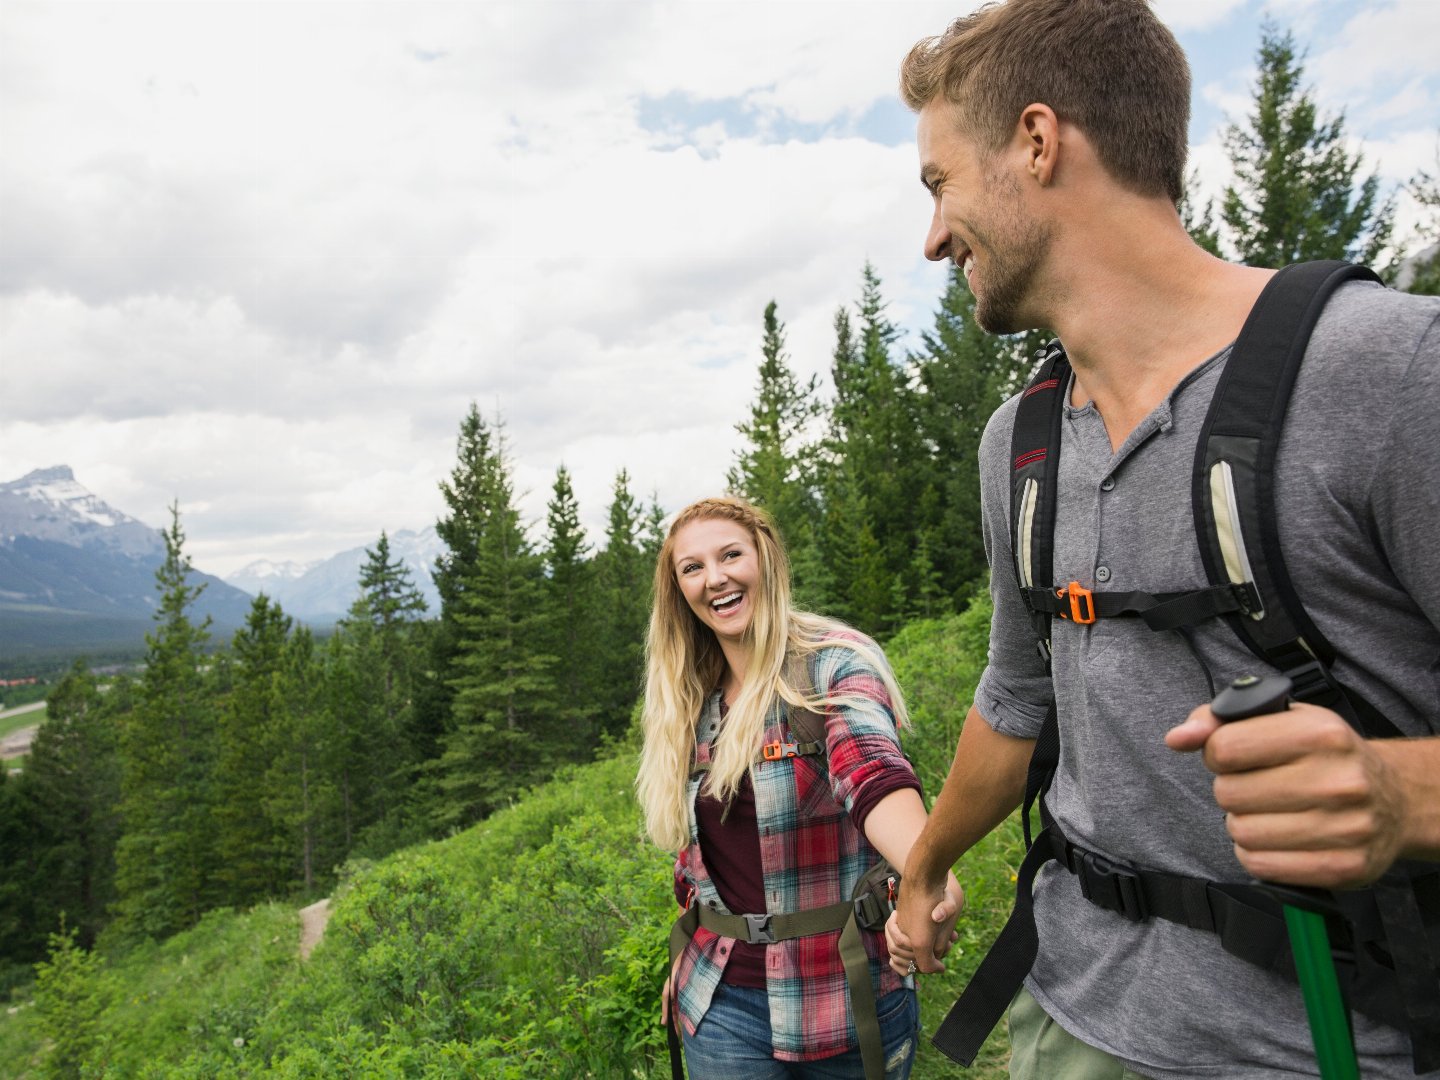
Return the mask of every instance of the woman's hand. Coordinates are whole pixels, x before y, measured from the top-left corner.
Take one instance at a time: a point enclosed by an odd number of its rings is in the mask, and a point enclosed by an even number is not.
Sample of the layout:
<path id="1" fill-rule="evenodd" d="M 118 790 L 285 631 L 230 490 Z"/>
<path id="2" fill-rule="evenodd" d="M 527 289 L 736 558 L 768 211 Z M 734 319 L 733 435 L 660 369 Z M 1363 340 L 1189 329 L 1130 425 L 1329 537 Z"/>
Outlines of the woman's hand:
<path id="1" fill-rule="evenodd" d="M 948 872 L 944 888 L 929 915 L 934 925 L 932 954 L 938 959 L 946 955 L 959 936 L 954 927 L 964 906 L 964 892 L 953 872 Z M 886 940 L 892 969 L 902 977 L 916 973 L 915 960 L 915 944 L 900 928 L 897 911 L 892 913 L 885 925 Z M 944 970 L 943 963 L 938 970 Z"/>

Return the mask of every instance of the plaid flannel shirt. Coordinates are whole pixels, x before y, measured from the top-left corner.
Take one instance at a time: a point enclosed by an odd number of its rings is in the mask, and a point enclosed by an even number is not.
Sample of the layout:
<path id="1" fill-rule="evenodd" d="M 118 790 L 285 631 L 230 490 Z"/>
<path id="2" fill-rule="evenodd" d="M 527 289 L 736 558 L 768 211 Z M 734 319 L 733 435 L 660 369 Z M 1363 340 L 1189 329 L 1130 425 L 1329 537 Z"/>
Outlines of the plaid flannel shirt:
<path id="1" fill-rule="evenodd" d="M 770 914 L 793 913 L 849 900 L 859 878 L 882 858 L 850 820 L 849 811 L 863 786 L 892 769 L 915 775 L 901 751 L 889 697 L 880 675 L 861 656 L 844 647 L 824 648 L 811 657 L 810 674 L 816 691 L 863 696 L 865 705 L 826 709 L 826 754 L 757 763 L 752 771 L 767 910 Z M 775 1058 L 800 1062 L 831 1056 L 857 1045 L 846 979 L 838 948 L 840 930 L 766 945 L 767 988 Z M 735 941 L 699 928 L 682 956 L 678 974 L 678 1005 L 686 1028 L 692 1035 L 708 1008 Z M 676 860 L 676 892 L 683 905 L 690 897 L 716 911 L 728 913 L 704 865 L 698 840 L 695 806 L 701 776 L 692 774 L 689 784 L 690 842 Z M 860 932 L 870 959 L 871 983 L 881 995 L 914 983 L 891 971 L 883 932 Z M 708 762 L 720 721 L 720 694 L 718 690 L 706 701 L 696 732 L 696 763 Z M 786 739 L 789 729 L 787 707 L 778 701 L 768 718 L 764 742 Z"/>

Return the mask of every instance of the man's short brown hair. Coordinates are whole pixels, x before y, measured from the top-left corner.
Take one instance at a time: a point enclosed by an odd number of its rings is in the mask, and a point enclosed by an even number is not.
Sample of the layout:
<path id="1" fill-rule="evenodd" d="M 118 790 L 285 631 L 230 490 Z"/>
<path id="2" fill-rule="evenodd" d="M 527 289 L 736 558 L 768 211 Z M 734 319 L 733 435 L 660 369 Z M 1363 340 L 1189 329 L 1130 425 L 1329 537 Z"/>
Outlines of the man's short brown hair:
<path id="1" fill-rule="evenodd" d="M 917 113 L 939 95 L 954 105 L 960 128 L 988 154 L 996 152 L 1010 139 L 1024 107 L 1037 102 L 1050 106 L 1059 118 L 1081 129 L 1114 179 L 1141 195 L 1165 195 L 1177 203 L 1183 194 L 1190 105 L 1190 71 L 1179 42 L 1151 11 L 1148 0 L 1012 0 L 991 4 L 954 21 L 942 35 L 918 41 L 902 63 L 900 85 L 905 103 Z"/>

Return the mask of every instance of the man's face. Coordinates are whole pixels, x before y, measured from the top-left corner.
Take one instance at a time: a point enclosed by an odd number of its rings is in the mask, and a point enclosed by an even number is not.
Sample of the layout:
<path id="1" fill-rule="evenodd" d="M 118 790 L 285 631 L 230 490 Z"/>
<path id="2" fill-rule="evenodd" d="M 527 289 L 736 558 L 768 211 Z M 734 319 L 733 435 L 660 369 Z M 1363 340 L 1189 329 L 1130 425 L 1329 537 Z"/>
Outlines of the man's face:
<path id="1" fill-rule="evenodd" d="M 1033 313 L 1035 280 L 1051 245 L 1051 230 L 1027 213 L 1012 151 L 1007 148 L 987 157 L 956 125 L 951 105 L 937 97 L 920 112 L 917 132 L 922 182 L 934 199 L 934 213 L 925 244 L 926 258 L 937 261 L 949 260 L 961 267 L 976 301 L 976 320 L 983 329 L 993 333 L 1017 333 L 1040 323 Z"/>

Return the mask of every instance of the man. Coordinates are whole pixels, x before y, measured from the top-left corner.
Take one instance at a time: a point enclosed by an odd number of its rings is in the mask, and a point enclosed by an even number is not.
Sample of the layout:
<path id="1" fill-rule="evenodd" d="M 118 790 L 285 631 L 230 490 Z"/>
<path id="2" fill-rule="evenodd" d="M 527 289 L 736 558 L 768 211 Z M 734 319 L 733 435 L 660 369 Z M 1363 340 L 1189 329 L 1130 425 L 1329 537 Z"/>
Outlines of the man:
<path id="1" fill-rule="evenodd" d="M 1365 740 L 1334 712 L 1309 703 L 1222 728 L 1207 705 L 1216 690 L 1259 665 L 1222 618 L 1207 619 L 1182 634 L 1152 631 L 1136 617 L 1053 622 L 1049 671 L 1015 580 L 1010 523 L 1011 436 L 1018 398 L 997 410 L 981 443 L 984 526 L 995 610 L 989 657 L 942 793 L 908 861 L 890 940 L 899 965 L 934 973 L 944 948 L 931 917 L 949 867 L 1020 804 L 1033 744 L 1053 701 L 1058 712 L 1059 764 L 1045 806 L 1070 842 L 1110 861 L 1220 882 L 1270 881 L 1341 889 L 1371 884 L 1398 859 L 1440 859 L 1440 544 L 1436 545 L 1440 386 L 1440 303 L 1354 282 L 1336 291 L 1314 331 L 1291 398 L 1274 472 L 1281 550 L 1306 611 L 1337 650 L 1335 677 L 1375 706 L 1407 739 Z M 1191 242 L 1175 211 L 1183 186 L 1190 89 L 1185 56 L 1144 0 L 1010 0 L 956 21 L 943 36 L 919 42 L 902 65 L 902 92 L 918 119 L 921 179 L 935 203 L 925 254 L 964 267 L 982 328 L 999 334 L 1046 327 L 1061 340 L 1074 371 L 1061 427 L 1053 577 L 1099 589 L 1169 592 L 1207 585 L 1191 508 L 1191 472 L 1199 430 L 1237 334 L 1273 271 L 1223 263 Z M 1053 860 L 1042 868 L 1033 889 L 1039 953 L 1010 1011 L 1013 1077 L 1269 1077 L 1315 1074 L 1315 1055 L 1296 982 L 1227 954 L 1215 934 L 1155 917 L 1132 921 L 1083 897 L 1075 876 Z M 1356 1012 L 1353 1030 L 1363 1076 L 1413 1076 L 1407 1034 Z"/>

